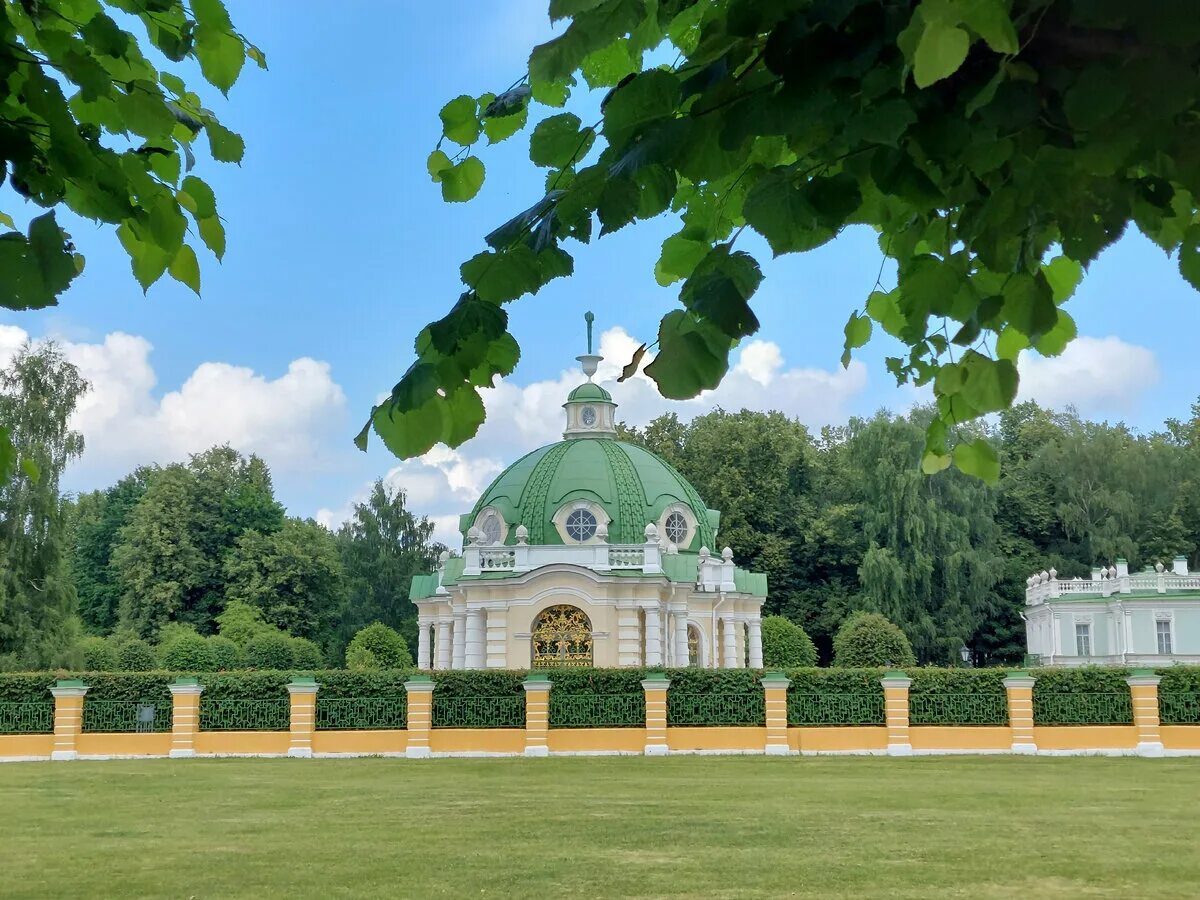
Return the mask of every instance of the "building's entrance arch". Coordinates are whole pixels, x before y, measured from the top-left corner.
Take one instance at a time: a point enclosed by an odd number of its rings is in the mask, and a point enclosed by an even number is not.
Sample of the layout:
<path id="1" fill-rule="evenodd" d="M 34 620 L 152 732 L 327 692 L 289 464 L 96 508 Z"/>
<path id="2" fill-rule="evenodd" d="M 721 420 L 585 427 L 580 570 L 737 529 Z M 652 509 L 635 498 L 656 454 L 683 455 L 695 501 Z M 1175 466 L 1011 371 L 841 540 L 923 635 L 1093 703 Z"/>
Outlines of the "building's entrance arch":
<path id="1" fill-rule="evenodd" d="M 534 621 L 531 636 L 531 664 L 533 668 L 572 667 L 590 667 L 593 663 L 593 640 L 591 623 L 586 614 L 577 607 L 563 604 L 550 607 L 542 611 Z"/>
<path id="2" fill-rule="evenodd" d="M 706 668 L 707 649 L 703 635 L 699 626 L 693 622 L 688 622 L 687 627 L 688 657 L 688 667 Z"/>

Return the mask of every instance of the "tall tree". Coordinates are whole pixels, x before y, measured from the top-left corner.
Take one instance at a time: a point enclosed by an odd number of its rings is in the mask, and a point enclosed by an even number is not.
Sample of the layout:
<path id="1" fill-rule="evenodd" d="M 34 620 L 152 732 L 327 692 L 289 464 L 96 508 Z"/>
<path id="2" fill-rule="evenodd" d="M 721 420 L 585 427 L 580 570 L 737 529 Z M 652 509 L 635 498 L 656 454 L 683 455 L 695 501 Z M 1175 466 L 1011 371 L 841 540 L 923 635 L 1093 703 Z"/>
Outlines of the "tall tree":
<path id="1" fill-rule="evenodd" d="M 0 484 L 0 668 L 15 665 L 35 667 L 51 665 L 71 636 L 75 595 L 64 557 L 68 553 L 64 504 L 59 492 L 60 477 L 67 464 L 83 452 L 83 437 L 68 426 L 69 418 L 89 386 L 53 342 L 34 347 L 27 342 L 0 375 L 0 421 L 6 425 L 23 466 L 10 481 Z"/>
<path id="2" fill-rule="evenodd" d="M 426 517 L 417 517 L 406 508 L 406 492 L 377 479 L 364 502 L 356 504 L 352 515 L 337 534 L 343 564 L 349 583 L 350 596 L 338 632 L 342 648 L 362 628 L 376 621 L 397 629 L 413 647 L 416 639 L 416 609 L 407 596 L 412 575 L 431 569 L 444 546 L 432 541 L 434 526 Z"/>

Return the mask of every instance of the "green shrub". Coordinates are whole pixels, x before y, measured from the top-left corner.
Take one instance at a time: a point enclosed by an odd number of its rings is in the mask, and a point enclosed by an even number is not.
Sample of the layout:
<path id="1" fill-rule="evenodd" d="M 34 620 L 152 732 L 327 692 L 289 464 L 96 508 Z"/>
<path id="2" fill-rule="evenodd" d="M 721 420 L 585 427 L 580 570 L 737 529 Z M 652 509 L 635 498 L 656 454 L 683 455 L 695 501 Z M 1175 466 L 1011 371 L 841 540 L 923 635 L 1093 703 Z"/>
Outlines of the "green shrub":
<path id="1" fill-rule="evenodd" d="M 912 681 L 910 688 L 910 722 L 914 725 L 1004 725 L 1008 723 L 1007 692 L 1003 684 L 1008 672 L 1000 668 L 972 669 L 931 668 L 910 668 L 905 670 Z"/>
<path id="2" fill-rule="evenodd" d="M 275 633 L 279 630 L 267 622 L 259 609 L 241 601 L 230 601 L 216 618 L 219 634 L 231 640 L 240 647 L 244 647 L 251 639 L 266 633 Z"/>
<path id="3" fill-rule="evenodd" d="M 297 669 L 319 669 L 325 665 L 324 654 L 316 643 L 306 638 L 294 637 L 290 639 L 293 660 L 292 666 Z"/>
<path id="4" fill-rule="evenodd" d="M 347 656 L 358 647 L 370 651 L 379 667 L 386 669 L 405 669 L 413 667 L 413 661 L 407 645 L 402 636 L 393 629 L 379 622 L 365 627 L 355 634 L 347 649 Z"/>
<path id="5" fill-rule="evenodd" d="M 886 670 L 879 668 L 804 668 L 785 672 L 791 683 L 787 692 L 789 725 L 884 725 L 884 697 L 881 680 Z"/>
<path id="6" fill-rule="evenodd" d="M 1035 725 L 1081 725 L 1130 724 L 1132 720 L 1132 702 L 1130 689 L 1126 681 L 1131 669 L 1123 667 L 1084 666 L 1077 668 L 1041 668 L 1036 671 L 1033 693 L 1033 708 Z"/>
<path id="7" fill-rule="evenodd" d="M 781 616 L 767 616 L 762 619 L 761 625 L 763 658 L 764 666 L 768 668 L 795 668 L 816 666 L 818 657 L 815 645 L 802 627 Z"/>
<path id="8" fill-rule="evenodd" d="M 213 671 L 229 671 L 238 669 L 243 666 L 242 653 L 238 645 L 228 638 L 221 635 L 212 635 L 207 638 L 208 647 L 213 657 Z"/>
<path id="9" fill-rule="evenodd" d="M 914 666 L 916 661 L 908 638 L 900 628 L 880 614 L 860 612 L 849 617 L 839 629 L 834 639 L 834 665 L 841 667 L 895 667 Z"/>
<path id="10" fill-rule="evenodd" d="M 521 670 L 467 670 L 451 671 L 441 670 L 431 673 L 435 686 L 435 697 L 471 697 L 524 696 L 523 683 L 528 676 L 528 672 Z"/>
<path id="11" fill-rule="evenodd" d="M 149 644 L 140 638 L 134 638 L 126 641 L 117 648 L 117 667 L 119 671 L 132 672 L 145 672 L 154 670 L 157 666 L 157 661 L 153 650 Z"/>
<path id="12" fill-rule="evenodd" d="M 159 646 L 159 658 L 163 669 L 202 672 L 214 671 L 217 667 L 215 657 L 209 644 L 205 639 L 193 631 L 181 631 L 169 635 L 167 641 Z"/>
<path id="13" fill-rule="evenodd" d="M 245 664 L 250 668 L 266 670 L 285 670 L 293 667 L 292 638 L 281 632 L 275 631 L 262 633 L 251 638 L 246 643 L 244 649 Z"/>
<path id="14" fill-rule="evenodd" d="M 382 668 L 373 653 L 364 646 L 349 647 L 345 655 L 346 668 L 353 671 L 374 671 Z"/>
<path id="15" fill-rule="evenodd" d="M 118 667 L 118 658 L 116 650 L 110 641 L 96 636 L 87 636 L 80 643 L 80 649 L 84 668 L 90 671 L 115 671 Z"/>

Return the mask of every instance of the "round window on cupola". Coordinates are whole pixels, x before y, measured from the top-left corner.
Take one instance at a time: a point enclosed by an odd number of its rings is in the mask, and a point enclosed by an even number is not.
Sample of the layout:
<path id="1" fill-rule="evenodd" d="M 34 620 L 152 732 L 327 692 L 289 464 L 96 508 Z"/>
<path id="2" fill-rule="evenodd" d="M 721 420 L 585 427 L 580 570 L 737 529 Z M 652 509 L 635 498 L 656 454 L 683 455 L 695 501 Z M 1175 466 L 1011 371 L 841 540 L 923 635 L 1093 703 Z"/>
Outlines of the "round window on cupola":
<path id="1" fill-rule="evenodd" d="M 567 517 L 565 527 L 568 535 L 572 540 L 581 543 L 591 539 L 596 533 L 598 524 L 595 516 L 589 509 L 575 509 Z"/>
<path id="2" fill-rule="evenodd" d="M 657 524 L 660 536 L 677 548 L 688 549 L 696 532 L 697 524 L 692 510 L 682 503 L 674 503 L 664 509 Z"/>
<path id="3" fill-rule="evenodd" d="M 564 544 L 588 544 L 606 541 L 611 518 L 601 505 L 587 500 L 575 500 L 562 505 L 552 518 L 552 523 Z"/>
<path id="4" fill-rule="evenodd" d="M 501 544 L 505 541 L 507 534 L 507 526 L 501 514 L 496 509 L 488 507 L 482 510 L 476 519 L 475 525 L 483 535 L 483 543 L 487 545 L 494 545 Z"/>

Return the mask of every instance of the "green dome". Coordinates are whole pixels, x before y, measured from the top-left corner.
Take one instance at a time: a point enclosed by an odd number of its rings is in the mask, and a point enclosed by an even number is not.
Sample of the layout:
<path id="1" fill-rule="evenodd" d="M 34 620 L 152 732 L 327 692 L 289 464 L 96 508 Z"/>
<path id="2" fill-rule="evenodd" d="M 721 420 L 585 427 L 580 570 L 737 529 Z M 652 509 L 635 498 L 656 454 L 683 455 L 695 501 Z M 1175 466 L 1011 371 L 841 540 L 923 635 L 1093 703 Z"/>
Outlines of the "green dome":
<path id="1" fill-rule="evenodd" d="M 612 398 L 610 393 L 599 385 L 591 382 L 587 382 L 577 387 L 571 391 L 567 398 L 568 402 L 575 401 L 602 401 L 611 402 Z"/>
<path id="2" fill-rule="evenodd" d="M 697 523 L 689 545 L 679 549 L 697 551 L 702 545 L 712 548 L 720 514 L 708 509 L 694 488 L 666 461 L 639 446 L 604 438 L 587 438 L 561 441 L 538 449 L 519 459 L 495 479 L 469 514 L 461 519 L 461 529 L 465 535 L 482 509 L 489 506 L 499 511 L 509 526 L 506 543 L 514 544 L 516 525 L 528 527 L 530 545 L 563 543 L 552 521 L 556 512 L 568 501 L 585 500 L 599 504 L 610 517 L 608 542 L 616 544 L 643 544 L 646 524 L 657 523 L 666 507 L 680 502 L 690 509 Z"/>

